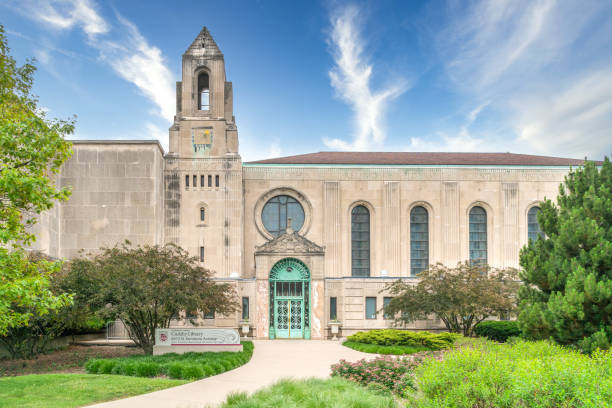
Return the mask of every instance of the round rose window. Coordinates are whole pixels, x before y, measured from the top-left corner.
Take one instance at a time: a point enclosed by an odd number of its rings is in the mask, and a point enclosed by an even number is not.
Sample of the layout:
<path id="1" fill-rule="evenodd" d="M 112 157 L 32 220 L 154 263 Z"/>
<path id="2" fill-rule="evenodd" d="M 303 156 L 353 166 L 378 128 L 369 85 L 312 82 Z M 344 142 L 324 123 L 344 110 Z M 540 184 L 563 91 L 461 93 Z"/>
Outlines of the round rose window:
<path id="1" fill-rule="evenodd" d="M 280 195 L 274 197 L 267 201 L 262 211 L 262 221 L 266 230 L 275 237 L 279 236 L 286 231 L 288 224 L 288 220 L 291 219 L 291 228 L 295 231 L 299 231 L 302 227 L 304 223 L 305 217 L 304 209 L 300 203 L 292 197 L 287 195 Z"/>

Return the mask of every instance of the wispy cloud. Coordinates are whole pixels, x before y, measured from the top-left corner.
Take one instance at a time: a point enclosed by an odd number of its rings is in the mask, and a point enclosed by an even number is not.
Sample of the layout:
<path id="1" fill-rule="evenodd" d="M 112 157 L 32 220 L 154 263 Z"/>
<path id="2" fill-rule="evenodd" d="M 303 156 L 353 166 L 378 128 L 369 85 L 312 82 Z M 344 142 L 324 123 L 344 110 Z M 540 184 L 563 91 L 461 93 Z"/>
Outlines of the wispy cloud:
<path id="1" fill-rule="evenodd" d="M 20 11 L 24 16 L 40 22 L 56 30 L 80 29 L 87 35 L 86 43 L 99 53 L 99 58 L 110 66 L 117 75 L 136 86 L 140 93 L 156 106 L 155 115 L 171 123 L 174 113 L 174 87 L 173 76 L 160 49 L 150 44 L 134 24 L 117 13 L 115 15 L 116 21 L 111 24 L 100 14 L 96 3 L 91 0 L 23 0 L 15 9 Z M 166 149 L 168 145 L 168 134 L 162 135 L 158 132 L 153 132 L 159 138 Z M 38 57 L 44 60 L 49 58 L 48 52 L 40 51 Z"/>
<path id="2" fill-rule="evenodd" d="M 268 149 L 267 155 L 268 156 L 264 158 L 273 158 L 280 157 L 282 153 L 282 150 L 280 146 L 280 140 L 279 138 L 275 138 L 270 145 Z"/>
<path id="3" fill-rule="evenodd" d="M 78 26 L 89 36 L 105 33 L 109 31 L 109 26 L 105 20 L 98 14 L 95 4 L 89 0 L 51 0 L 45 1 L 25 0 L 19 5 L 26 10 L 29 17 L 42 22 L 56 29 L 69 29 Z"/>
<path id="4" fill-rule="evenodd" d="M 400 78 L 396 79 L 394 85 L 388 86 L 376 91 L 372 89 L 371 81 L 373 66 L 364 53 L 363 41 L 359 28 L 360 22 L 360 11 L 354 4 L 335 11 L 331 17 L 331 32 L 328 40 L 330 45 L 335 64 L 329 73 L 331 84 L 335 90 L 338 97 L 350 105 L 354 113 L 354 124 L 355 128 L 352 142 L 340 139 L 324 139 L 324 143 L 330 148 L 346 150 L 366 150 L 381 146 L 385 139 L 384 122 L 384 111 L 388 103 L 403 93 L 407 88 L 406 81 Z"/>
<path id="5" fill-rule="evenodd" d="M 436 42 L 444 66 L 453 87 L 469 99 L 489 101 L 488 107 L 501 115 L 500 119 L 515 136 L 514 140 L 500 139 L 499 135 L 491 133 L 486 137 L 489 147 L 504 144 L 514 151 L 519 150 L 579 157 L 585 155 L 600 157 L 612 150 L 612 64 L 612 55 L 608 51 L 612 46 L 612 27 L 607 23 L 612 15 L 612 5 L 607 2 L 580 2 L 545 0 L 504 0 L 494 1 L 478 0 L 465 7 L 454 7 L 455 3 L 448 3 L 449 18 L 445 27 L 439 31 Z M 467 134 L 463 126 L 456 137 Z"/>
<path id="6" fill-rule="evenodd" d="M 114 41 L 110 40 L 98 42 L 93 40 L 90 45 L 98 49 L 102 59 L 108 63 L 119 76 L 135 85 L 143 95 L 152 101 L 158 108 L 160 116 L 169 121 L 173 118 L 175 107 L 175 97 L 173 77 L 168 67 L 160 49 L 149 44 L 135 25 L 117 14 L 121 41 Z"/>

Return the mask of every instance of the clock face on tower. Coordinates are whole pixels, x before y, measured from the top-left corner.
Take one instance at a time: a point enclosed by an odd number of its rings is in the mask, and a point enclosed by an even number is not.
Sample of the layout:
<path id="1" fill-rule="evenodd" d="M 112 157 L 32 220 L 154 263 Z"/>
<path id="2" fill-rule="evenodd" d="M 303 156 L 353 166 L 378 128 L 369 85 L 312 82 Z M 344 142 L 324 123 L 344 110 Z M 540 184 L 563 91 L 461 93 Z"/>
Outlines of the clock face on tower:
<path id="1" fill-rule="evenodd" d="M 213 131 L 212 127 L 201 127 L 192 129 L 192 143 L 194 151 L 197 155 L 205 156 L 209 155 L 212 148 L 213 138 Z"/>

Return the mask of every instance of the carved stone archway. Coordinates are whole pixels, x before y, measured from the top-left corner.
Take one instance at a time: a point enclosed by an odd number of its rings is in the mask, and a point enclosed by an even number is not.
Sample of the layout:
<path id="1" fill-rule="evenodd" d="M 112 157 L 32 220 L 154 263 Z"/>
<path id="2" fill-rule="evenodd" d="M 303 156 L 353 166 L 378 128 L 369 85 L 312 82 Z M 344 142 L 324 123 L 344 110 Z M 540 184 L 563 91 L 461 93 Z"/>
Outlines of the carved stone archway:
<path id="1" fill-rule="evenodd" d="M 325 249 L 289 228 L 287 232 L 257 247 L 255 251 L 255 264 L 257 284 L 256 324 L 256 337 L 261 338 L 271 338 L 270 327 L 271 323 L 270 303 L 271 295 L 270 274 L 279 261 L 290 259 L 302 264 L 308 271 L 310 276 L 309 293 L 303 295 L 308 296 L 310 338 L 315 339 L 323 338 L 322 326 L 324 310 L 324 259 Z"/>

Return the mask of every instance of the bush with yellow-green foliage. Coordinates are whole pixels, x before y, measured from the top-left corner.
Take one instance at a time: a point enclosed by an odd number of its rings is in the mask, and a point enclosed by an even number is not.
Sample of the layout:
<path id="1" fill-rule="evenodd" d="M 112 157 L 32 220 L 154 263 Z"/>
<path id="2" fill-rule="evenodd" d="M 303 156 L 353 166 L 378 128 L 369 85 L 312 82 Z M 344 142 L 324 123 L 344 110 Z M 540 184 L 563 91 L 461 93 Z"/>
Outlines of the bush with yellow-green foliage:
<path id="1" fill-rule="evenodd" d="M 395 329 L 378 329 L 355 333 L 347 338 L 347 341 L 352 342 L 385 346 L 402 346 L 423 347 L 432 350 L 440 350 L 450 348 L 457 339 L 461 337 L 459 334 L 443 332 L 437 334 L 425 331 L 419 332 Z"/>
<path id="2" fill-rule="evenodd" d="M 590 357 L 568 348 L 546 341 L 535 342 L 519 340 L 513 343 L 499 344 L 488 341 L 475 342 L 471 347 L 458 348 L 448 352 L 442 360 L 428 359 L 416 371 L 417 392 L 411 406 L 422 408 L 441 408 L 445 407 L 464 408 L 480 407 L 497 408 L 568 408 L 572 407 L 599 408 L 612 406 L 612 353 L 597 351 Z"/>

